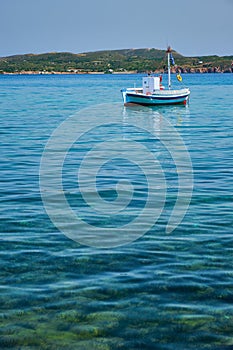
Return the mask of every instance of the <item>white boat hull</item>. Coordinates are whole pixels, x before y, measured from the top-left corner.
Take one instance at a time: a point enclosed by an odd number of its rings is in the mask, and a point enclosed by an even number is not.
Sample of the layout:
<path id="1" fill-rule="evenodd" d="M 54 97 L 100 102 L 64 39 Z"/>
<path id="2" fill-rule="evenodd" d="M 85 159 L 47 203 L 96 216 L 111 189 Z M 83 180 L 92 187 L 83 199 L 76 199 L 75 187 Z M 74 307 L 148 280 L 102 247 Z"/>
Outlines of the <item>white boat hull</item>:
<path id="1" fill-rule="evenodd" d="M 143 94 L 142 89 L 137 89 L 131 88 L 129 89 L 125 89 L 121 90 L 124 104 L 126 105 L 131 104 L 150 105 L 163 105 L 182 104 L 186 104 L 189 98 L 190 92 L 190 90 L 186 88 L 185 89 L 175 90 L 159 90 L 155 92 L 152 94 Z"/>

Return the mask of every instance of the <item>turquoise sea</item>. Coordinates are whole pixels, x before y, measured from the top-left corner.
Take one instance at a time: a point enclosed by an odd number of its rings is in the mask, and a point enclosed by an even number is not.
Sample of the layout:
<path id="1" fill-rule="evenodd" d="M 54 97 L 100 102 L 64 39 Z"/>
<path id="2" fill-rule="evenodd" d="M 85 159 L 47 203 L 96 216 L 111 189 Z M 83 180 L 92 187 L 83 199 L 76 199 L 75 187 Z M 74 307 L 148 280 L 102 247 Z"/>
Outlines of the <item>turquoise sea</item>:
<path id="1" fill-rule="evenodd" d="M 142 75 L 70 75 L 0 76 L 1 192 L 0 213 L 0 349 L 97 350 L 198 349 L 228 350 L 233 349 L 233 74 L 183 74 L 183 83 L 191 88 L 191 97 L 189 106 L 141 108 L 122 108 L 120 89 L 135 85 L 140 86 Z M 157 160 L 164 169 L 168 194 L 162 211 L 157 221 L 147 232 L 136 239 L 116 247 L 100 248 L 86 245 L 70 239 L 57 229 L 45 210 L 40 193 L 39 178 L 41 157 L 45 146 L 52 132 L 76 112 L 87 117 L 80 121 L 80 128 L 86 129 L 94 122 L 92 114 L 82 112 L 84 108 L 89 108 L 110 103 L 113 111 L 122 109 L 122 122 L 140 120 L 140 124 L 153 128 L 148 121 L 155 121 L 156 130 L 162 132 L 163 124 L 157 126 L 162 117 L 169 121 L 184 141 L 192 161 L 193 177 L 193 196 L 182 223 L 170 234 L 166 234 L 166 226 L 178 193 L 177 169 L 158 138 L 148 137 L 139 130 L 127 128 L 119 132 L 119 125 L 113 124 L 110 132 L 101 127 L 93 135 L 85 134 L 81 142 L 83 148 L 76 146 L 69 150 L 70 155 L 64 162 L 63 180 L 68 202 L 77 211 L 81 208 L 83 218 L 96 227 L 117 227 L 128 223 L 130 216 L 109 217 L 105 215 L 103 221 L 91 216 L 89 207 L 83 204 L 84 199 L 73 191 L 77 183 L 76 171 L 77 163 L 93 146 L 93 139 L 103 142 L 107 131 L 113 136 L 122 132 L 128 135 L 134 133 L 151 152 L 158 152 Z M 146 177 L 131 165 L 119 159 L 101 168 L 97 174 L 101 195 L 110 204 L 117 199 L 116 185 L 119 179 L 128 180 L 136 187 L 131 208 L 143 209 L 148 195 Z M 90 179 L 87 172 L 84 178 L 84 190 L 88 192 Z M 143 230 L 142 224 L 137 230 Z"/>

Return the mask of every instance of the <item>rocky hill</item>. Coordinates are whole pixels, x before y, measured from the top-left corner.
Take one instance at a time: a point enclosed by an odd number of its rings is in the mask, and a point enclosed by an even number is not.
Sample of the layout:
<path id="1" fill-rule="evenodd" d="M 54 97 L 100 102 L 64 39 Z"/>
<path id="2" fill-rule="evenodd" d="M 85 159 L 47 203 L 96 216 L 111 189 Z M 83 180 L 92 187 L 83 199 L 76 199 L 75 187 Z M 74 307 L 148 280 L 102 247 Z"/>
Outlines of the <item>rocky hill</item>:
<path id="1" fill-rule="evenodd" d="M 111 50 L 93 52 L 89 52 L 77 54 L 65 52 L 59 53 L 55 52 L 40 54 L 29 54 L 4 57 L 0 57 L 0 72 L 3 73 L 77 73 L 92 73 L 96 72 L 113 73 L 117 72 L 121 73 L 128 72 L 162 72 L 166 71 L 166 51 L 153 48 L 149 49 L 133 49 Z M 233 56 L 225 56 L 223 57 L 215 56 L 186 57 L 173 50 L 173 55 L 175 59 L 176 65 L 173 70 L 187 73 L 226 72 L 233 72 Z"/>

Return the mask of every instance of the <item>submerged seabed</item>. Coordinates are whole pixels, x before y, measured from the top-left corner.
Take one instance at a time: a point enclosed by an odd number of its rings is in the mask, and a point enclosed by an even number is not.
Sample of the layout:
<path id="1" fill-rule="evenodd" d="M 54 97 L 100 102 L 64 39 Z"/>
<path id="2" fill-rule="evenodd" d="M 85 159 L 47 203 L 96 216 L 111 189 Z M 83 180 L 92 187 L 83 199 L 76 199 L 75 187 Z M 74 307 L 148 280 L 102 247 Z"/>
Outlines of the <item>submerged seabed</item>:
<path id="1" fill-rule="evenodd" d="M 125 246 L 109 249 L 100 249 L 83 246 L 69 239 L 56 229 L 45 212 L 39 190 L 39 164 L 44 147 L 52 131 L 69 116 L 85 107 L 106 102 L 121 102 L 120 88 L 134 86 L 134 82 L 140 85 L 141 76 L 0 76 L 1 186 L 1 242 L 0 265 L 1 288 L 0 297 L 0 349 L 102 349 L 204 349 L 229 350 L 233 348 L 233 265 L 232 261 L 233 193 L 233 75 L 229 74 L 185 75 L 184 80 L 191 90 L 190 107 L 161 107 L 155 111 L 162 114 L 177 128 L 184 140 L 191 156 L 194 174 L 194 190 L 191 204 L 182 224 L 170 236 L 164 232 L 174 199 L 167 199 L 165 209 L 155 226 L 141 238 Z M 171 196 L 177 182 L 169 172 Z M 169 155 L 161 149 L 160 160 L 167 159 Z M 110 199 L 115 199 L 115 191 L 109 191 Z M 170 164 L 167 160 L 164 167 L 168 169 Z"/>

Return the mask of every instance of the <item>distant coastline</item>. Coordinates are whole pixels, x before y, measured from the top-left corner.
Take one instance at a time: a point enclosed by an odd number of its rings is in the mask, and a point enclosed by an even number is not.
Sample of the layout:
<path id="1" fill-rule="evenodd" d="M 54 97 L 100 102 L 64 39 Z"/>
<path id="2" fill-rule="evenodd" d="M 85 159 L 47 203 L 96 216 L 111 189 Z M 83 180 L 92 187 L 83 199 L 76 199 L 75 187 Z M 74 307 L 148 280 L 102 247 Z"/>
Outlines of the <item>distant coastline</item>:
<path id="1" fill-rule="evenodd" d="M 142 74 L 142 73 L 146 74 L 149 72 L 128 71 L 114 71 L 110 73 L 109 73 L 102 71 L 96 71 L 76 72 L 72 72 L 62 71 L 64 72 L 57 71 L 47 72 L 49 71 L 44 72 L 36 71 L 30 71 L 10 72 L 6 72 L 2 71 L 1 70 L 0 75 L 83 75 L 87 74 L 92 75 L 101 75 L 108 74 L 119 75 L 127 74 Z M 223 70 L 217 69 L 197 69 L 183 70 L 179 68 L 178 70 L 172 70 L 171 73 L 174 74 L 178 73 L 187 74 L 201 74 L 216 73 L 220 74 L 221 73 L 233 73 L 233 69 L 227 69 Z M 151 74 L 164 74 L 168 73 L 165 71 L 160 70 L 156 71 L 150 71 Z"/>
<path id="2" fill-rule="evenodd" d="M 1 72 L 0 75 L 83 75 L 87 74 L 92 75 L 98 75 L 111 74 L 115 75 L 132 74 L 147 74 L 148 72 L 129 71 L 108 73 L 101 71 L 73 72 L 59 72 L 53 71 L 55 72 L 43 72 L 43 73 L 35 71 L 21 71 L 19 72 L 11 72 L 13 73 L 5 72 Z M 233 73 L 233 70 L 229 69 L 225 70 L 214 70 L 203 69 L 199 70 L 199 69 L 195 70 L 193 69 L 190 71 L 183 71 L 179 69 L 179 70 L 175 71 L 171 71 L 171 74 L 181 73 L 184 74 L 202 74 L 217 73 L 221 74 L 226 73 Z M 168 72 L 164 71 L 150 71 L 151 74 L 165 74 Z"/>
<path id="3" fill-rule="evenodd" d="M 0 74 L 24 74 L 26 75 L 39 74 L 128 74 L 142 73 L 149 72 L 162 74 L 167 72 L 166 57 L 166 50 L 153 49 L 132 49 L 114 50 L 91 52 L 76 54 L 64 52 L 56 53 L 56 52 L 40 54 L 31 54 L 17 55 L 5 57 L 0 57 Z M 210 56 L 188 57 L 183 56 L 179 53 L 173 50 L 173 54 L 175 61 L 175 66 L 172 67 L 172 73 L 198 73 L 202 74 L 207 73 L 233 73 L 233 56 Z"/>

